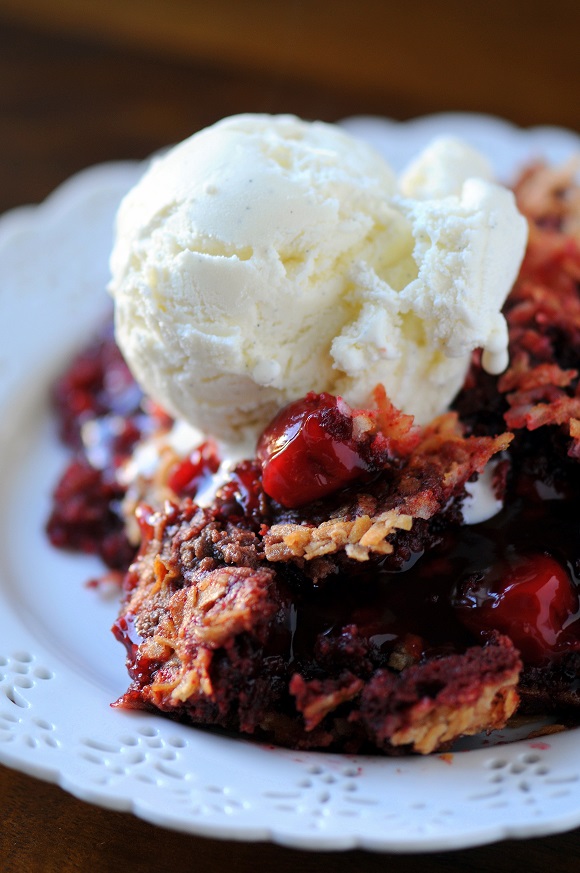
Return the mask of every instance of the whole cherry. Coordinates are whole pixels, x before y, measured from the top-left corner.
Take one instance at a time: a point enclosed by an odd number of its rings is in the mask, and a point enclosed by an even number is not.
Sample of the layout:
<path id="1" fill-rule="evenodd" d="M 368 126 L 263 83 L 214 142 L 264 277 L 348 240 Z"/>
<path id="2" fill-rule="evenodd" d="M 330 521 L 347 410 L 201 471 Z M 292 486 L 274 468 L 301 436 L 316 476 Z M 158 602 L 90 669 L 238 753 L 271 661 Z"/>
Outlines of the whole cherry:
<path id="1" fill-rule="evenodd" d="M 546 554 L 532 554 L 515 559 L 510 566 L 495 567 L 493 580 L 485 573 L 476 574 L 464 582 L 455 593 L 454 603 L 459 618 L 469 630 L 484 637 L 493 629 L 508 635 L 519 650 L 525 662 L 535 665 L 542 664 L 567 651 L 580 649 L 580 604 L 578 594 L 565 568 L 554 558 Z"/>
<path id="2" fill-rule="evenodd" d="M 369 471 L 369 465 L 364 456 L 365 440 L 354 436 L 354 413 L 342 398 L 325 393 L 318 394 L 311 392 L 304 397 L 290 404 L 280 411 L 261 435 L 257 448 L 257 456 L 262 466 L 262 483 L 265 493 L 284 506 L 294 508 L 324 497 L 354 481 Z"/>

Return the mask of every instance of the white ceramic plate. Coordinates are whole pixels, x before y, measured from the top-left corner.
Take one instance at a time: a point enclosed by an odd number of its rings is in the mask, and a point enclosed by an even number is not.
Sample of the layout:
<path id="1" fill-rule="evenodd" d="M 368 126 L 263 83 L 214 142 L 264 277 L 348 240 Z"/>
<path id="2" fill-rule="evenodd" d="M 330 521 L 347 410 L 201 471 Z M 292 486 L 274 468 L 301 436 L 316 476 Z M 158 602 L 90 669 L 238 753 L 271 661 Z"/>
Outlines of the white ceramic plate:
<path id="1" fill-rule="evenodd" d="M 96 561 L 51 550 L 43 534 L 50 492 L 62 468 L 65 454 L 56 441 L 47 398 L 50 382 L 74 350 L 83 343 L 107 310 L 106 286 L 112 221 L 117 202 L 143 169 L 132 163 L 95 167 L 71 179 L 41 206 L 16 210 L 0 220 L 0 564 L 0 762 L 58 784 L 80 798 L 107 807 L 132 812 L 159 825 L 214 837 L 274 841 L 291 846 L 319 849 L 366 848 L 395 851 L 422 851 L 470 846 L 510 836 L 521 837 L 566 830 L 580 824 L 580 754 L 578 730 L 554 736 L 545 741 L 518 741 L 505 745 L 488 745 L 447 756 L 390 760 L 292 752 L 189 728 L 153 715 L 117 711 L 108 706 L 127 687 L 123 650 L 108 631 L 116 612 L 116 602 L 85 586 L 85 580 L 102 572 Z M 457 133 L 489 155 L 500 177 L 509 179 L 517 166 L 530 157 L 544 156 L 558 162 L 580 148 L 580 139 L 569 132 L 552 129 L 518 130 L 503 122 L 477 115 L 433 116 L 402 124 L 373 119 L 349 119 L 345 126 L 372 141 L 398 168 L 435 134 Z"/>

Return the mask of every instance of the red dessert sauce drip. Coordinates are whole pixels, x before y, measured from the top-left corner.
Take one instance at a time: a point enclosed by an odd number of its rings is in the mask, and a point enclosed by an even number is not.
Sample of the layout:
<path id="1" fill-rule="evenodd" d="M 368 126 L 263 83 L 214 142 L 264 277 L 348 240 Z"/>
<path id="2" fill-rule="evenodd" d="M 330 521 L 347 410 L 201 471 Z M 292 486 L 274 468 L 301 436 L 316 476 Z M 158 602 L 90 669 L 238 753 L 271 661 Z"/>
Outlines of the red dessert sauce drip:
<path id="1" fill-rule="evenodd" d="M 263 521 L 266 510 L 263 492 L 260 482 L 260 472 L 259 465 L 251 461 L 242 461 L 233 468 L 229 480 L 217 492 L 220 515 L 234 523 L 239 520 L 253 521 L 258 528 Z"/>
<path id="2" fill-rule="evenodd" d="M 159 663 L 140 653 L 139 647 L 143 640 L 135 625 L 134 617 L 130 614 L 126 614 L 117 618 L 112 627 L 114 637 L 126 647 L 130 675 L 135 681 L 150 682 L 155 671 L 159 667 Z"/>
<path id="3" fill-rule="evenodd" d="M 369 470 L 369 465 L 361 453 L 361 446 L 353 436 L 353 412 L 342 399 L 326 393 L 318 394 L 311 392 L 303 398 L 288 405 L 277 415 L 263 433 L 258 443 L 257 456 L 262 465 L 262 483 L 265 492 L 280 504 L 290 508 L 298 507 L 326 496 L 356 480 Z"/>
<path id="4" fill-rule="evenodd" d="M 189 456 L 175 465 L 169 473 L 168 482 L 169 487 L 180 497 L 188 496 L 194 498 L 203 482 L 217 472 L 220 465 L 220 459 L 217 446 L 213 440 L 207 440 L 191 452 Z"/>

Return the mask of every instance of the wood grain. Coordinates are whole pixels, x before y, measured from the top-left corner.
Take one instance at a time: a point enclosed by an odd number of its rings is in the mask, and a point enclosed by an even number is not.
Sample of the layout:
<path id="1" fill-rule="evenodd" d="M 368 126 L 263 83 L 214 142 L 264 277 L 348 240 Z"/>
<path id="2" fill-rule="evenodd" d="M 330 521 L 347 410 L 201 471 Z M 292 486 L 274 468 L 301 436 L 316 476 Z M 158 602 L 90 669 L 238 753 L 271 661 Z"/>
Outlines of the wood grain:
<path id="1" fill-rule="evenodd" d="M 337 86 L 316 87 L 273 75 L 263 76 L 251 71 L 131 52 L 94 39 L 76 39 L 3 23 L 0 8 L 0 212 L 18 204 L 41 200 L 73 172 L 100 161 L 128 158 L 145 158 L 155 150 L 179 140 L 226 115 L 242 111 L 289 112 L 330 121 L 358 112 L 404 117 L 405 113 L 418 114 L 426 110 L 423 104 L 412 105 L 395 96 L 391 101 L 364 93 L 347 93 Z"/>
<path id="2" fill-rule="evenodd" d="M 580 30 L 580 4 L 575 0 L 488 0 L 484 3 L 461 0 L 417 0 L 413 3 L 365 0 L 354 3 L 335 0 L 268 2 L 262 0 L 96 0 L 1 0 L 0 13 L 13 19 L 78 36 L 92 36 L 166 57 L 208 62 L 255 71 L 266 77 L 280 76 L 389 100 L 395 96 L 413 106 L 420 103 L 433 109 L 473 109 L 503 115 L 521 123 L 556 123 L 580 129 L 578 34 Z"/>

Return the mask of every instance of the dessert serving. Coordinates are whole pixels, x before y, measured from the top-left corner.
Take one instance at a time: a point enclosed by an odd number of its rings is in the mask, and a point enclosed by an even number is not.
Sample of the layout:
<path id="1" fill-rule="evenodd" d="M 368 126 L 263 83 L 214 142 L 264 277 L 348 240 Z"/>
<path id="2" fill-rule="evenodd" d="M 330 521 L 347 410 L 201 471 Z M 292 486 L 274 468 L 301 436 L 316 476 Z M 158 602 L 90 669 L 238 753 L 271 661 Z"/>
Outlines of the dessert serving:
<path id="1" fill-rule="evenodd" d="M 457 140 L 437 140 L 398 179 L 372 149 L 334 128 L 286 117 L 240 116 L 198 134 L 155 163 L 121 205 L 111 265 L 117 341 L 146 394 L 140 392 L 109 331 L 77 358 L 55 388 L 63 435 L 75 453 L 57 488 L 48 530 L 53 544 L 98 552 L 110 567 L 124 574 L 122 607 L 113 631 L 126 648 L 131 684 L 116 705 L 157 710 L 196 724 L 212 725 L 298 748 L 394 753 L 442 750 L 458 737 L 502 727 L 517 710 L 570 715 L 578 705 L 578 458 L 579 200 L 572 170 L 530 166 L 511 192 L 494 183 L 484 158 Z"/>

